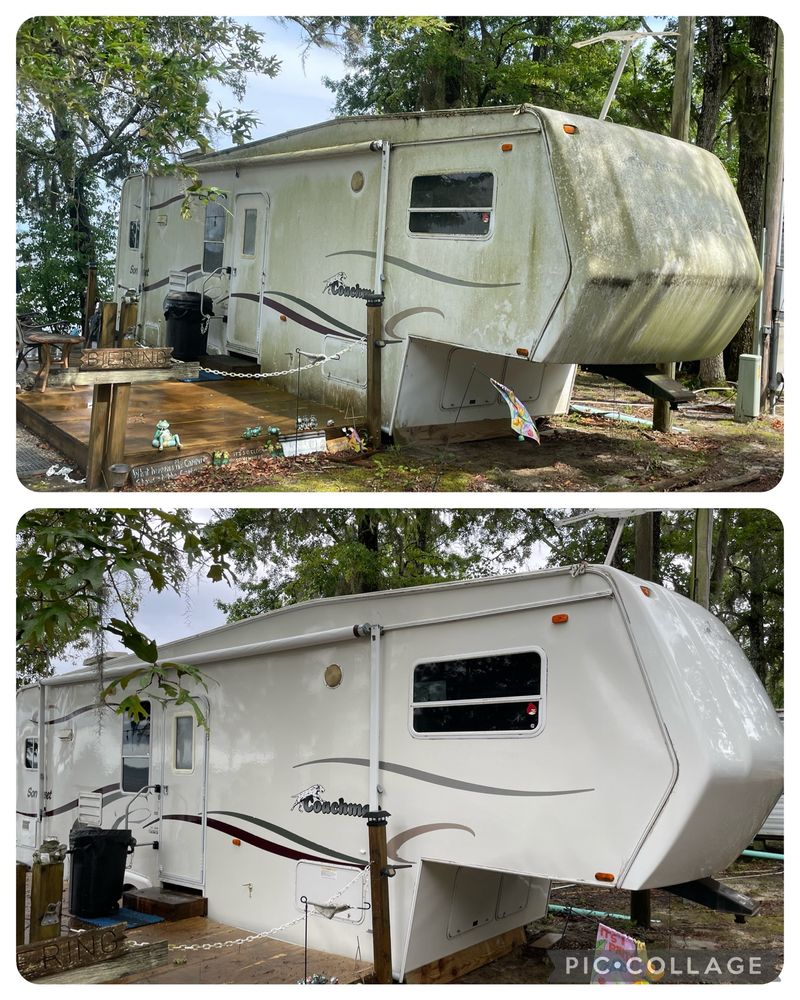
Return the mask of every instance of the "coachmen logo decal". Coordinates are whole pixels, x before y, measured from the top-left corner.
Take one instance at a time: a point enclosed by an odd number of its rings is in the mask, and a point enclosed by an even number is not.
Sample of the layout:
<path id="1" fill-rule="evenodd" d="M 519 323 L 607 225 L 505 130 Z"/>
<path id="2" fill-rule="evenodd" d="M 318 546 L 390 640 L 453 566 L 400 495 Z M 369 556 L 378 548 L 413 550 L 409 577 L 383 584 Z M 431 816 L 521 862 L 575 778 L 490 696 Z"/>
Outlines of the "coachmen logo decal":
<path id="1" fill-rule="evenodd" d="M 336 801 L 322 800 L 325 790 L 323 786 L 316 784 L 310 786 L 294 796 L 294 802 L 290 811 L 301 807 L 305 812 L 360 817 L 365 817 L 369 811 L 369 805 L 347 802 L 341 797 Z"/>
<path id="2" fill-rule="evenodd" d="M 358 284 L 352 286 L 347 284 L 347 276 L 345 272 L 341 271 L 325 280 L 323 292 L 333 295 L 365 299 L 375 297 L 376 293 L 371 289 L 363 288 Z"/>

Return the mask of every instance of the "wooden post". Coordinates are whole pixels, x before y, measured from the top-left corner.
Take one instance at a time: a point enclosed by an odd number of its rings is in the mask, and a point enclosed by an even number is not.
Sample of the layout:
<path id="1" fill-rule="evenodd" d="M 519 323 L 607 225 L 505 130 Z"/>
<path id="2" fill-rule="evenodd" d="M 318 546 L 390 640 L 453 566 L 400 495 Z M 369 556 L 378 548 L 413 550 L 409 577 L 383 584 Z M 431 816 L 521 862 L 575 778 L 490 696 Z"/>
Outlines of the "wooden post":
<path id="1" fill-rule="evenodd" d="M 102 304 L 101 321 L 101 329 L 98 341 L 98 348 L 114 348 L 117 312 L 117 305 L 113 302 L 106 302 Z"/>
<path id="2" fill-rule="evenodd" d="M 90 264 L 88 268 L 87 277 L 86 300 L 85 300 L 83 321 L 82 326 L 82 331 L 84 338 L 88 335 L 89 327 L 89 320 L 94 311 L 97 293 L 96 270 L 96 264 Z"/>
<path id="3" fill-rule="evenodd" d="M 123 301 L 120 312 L 119 332 L 120 344 L 122 347 L 135 345 L 135 336 L 138 311 L 138 303 Z"/>
<path id="4" fill-rule="evenodd" d="M 376 984 L 392 984 L 392 966 L 387 857 L 386 824 L 389 814 L 382 810 L 367 812 L 367 821 L 369 841 L 372 928 L 373 948 L 373 962 Z"/>
<path id="5" fill-rule="evenodd" d="M 377 450 L 381 444 L 381 362 L 380 351 L 383 346 L 382 335 L 382 307 L 384 295 L 377 295 L 366 300 L 367 312 L 367 362 L 366 366 L 367 396 L 367 430 L 371 446 Z"/>
<path id="6" fill-rule="evenodd" d="M 16 942 L 17 946 L 25 944 L 25 918 L 26 886 L 27 866 L 18 862 L 16 865 Z"/>
<path id="7" fill-rule="evenodd" d="M 86 485 L 89 490 L 99 489 L 102 482 L 111 402 L 113 385 L 109 384 L 94 385 L 92 410 L 88 445 L 86 479 Z"/>
<path id="8" fill-rule="evenodd" d="M 63 860 L 46 863 L 35 861 L 32 866 L 31 892 L 30 931 L 29 939 L 31 943 L 61 937 L 61 908 L 63 892 L 64 870 Z"/>
<path id="9" fill-rule="evenodd" d="M 671 126 L 671 137 L 688 143 L 689 138 L 695 17 L 691 16 L 681 16 L 678 20 L 679 35 L 677 45 Z M 653 430 L 667 433 L 671 430 L 672 420 L 671 403 L 667 400 L 655 400 L 653 408 Z M 675 379 L 676 367 L 674 362 L 658 364 L 658 369 L 671 379 Z"/>
<path id="10" fill-rule="evenodd" d="M 651 899 L 650 890 L 636 890 L 631 892 L 631 900 L 630 911 L 631 921 L 634 925 L 646 930 L 651 928 Z"/>
<path id="11" fill-rule="evenodd" d="M 111 397 L 106 448 L 106 456 L 103 466 L 104 473 L 111 465 L 123 462 L 127 424 L 127 418 L 131 387 L 131 383 L 114 384 Z"/>

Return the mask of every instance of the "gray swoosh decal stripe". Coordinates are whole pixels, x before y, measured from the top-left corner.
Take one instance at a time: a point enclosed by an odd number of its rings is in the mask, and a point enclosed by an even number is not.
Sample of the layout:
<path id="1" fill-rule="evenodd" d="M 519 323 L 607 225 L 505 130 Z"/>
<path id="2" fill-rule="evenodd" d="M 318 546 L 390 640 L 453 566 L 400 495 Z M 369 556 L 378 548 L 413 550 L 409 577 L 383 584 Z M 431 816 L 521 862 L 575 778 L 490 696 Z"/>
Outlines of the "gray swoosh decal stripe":
<path id="1" fill-rule="evenodd" d="M 352 863 L 363 866 L 364 860 L 334 851 L 328 847 L 305 839 L 294 834 L 288 830 L 253 816 L 232 811 L 212 811 L 207 815 L 227 816 L 248 822 L 254 825 L 271 831 L 303 847 Z"/>
<path id="2" fill-rule="evenodd" d="M 437 281 L 463 287 L 482 288 L 498 288 L 519 286 L 521 282 L 493 283 L 476 282 L 454 277 L 433 271 L 391 255 L 385 255 L 384 261 L 393 265 L 431 279 Z M 354 250 L 347 250 L 326 255 L 326 257 L 333 257 L 347 255 L 356 255 L 374 259 L 376 255 L 374 251 Z"/>
<path id="3" fill-rule="evenodd" d="M 353 328 L 320 309 L 315 307 L 305 300 L 283 291 L 275 290 L 265 290 L 264 295 L 277 295 L 301 305 L 308 310 L 323 319 L 347 332 L 354 334 L 361 339 L 365 339 L 365 332 Z"/>
<path id="4" fill-rule="evenodd" d="M 379 760 L 379 768 L 384 771 L 396 773 L 429 783 L 457 789 L 485 794 L 525 797 L 544 797 L 585 793 L 595 791 L 595 788 L 582 788 L 547 791 L 536 791 L 504 788 L 482 785 L 442 776 L 401 765 Z M 295 768 L 326 763 L 341 763 L 362 766 L 370 766 L 367 758 L 342 758 L 322 758 L 294 765 Z"/>

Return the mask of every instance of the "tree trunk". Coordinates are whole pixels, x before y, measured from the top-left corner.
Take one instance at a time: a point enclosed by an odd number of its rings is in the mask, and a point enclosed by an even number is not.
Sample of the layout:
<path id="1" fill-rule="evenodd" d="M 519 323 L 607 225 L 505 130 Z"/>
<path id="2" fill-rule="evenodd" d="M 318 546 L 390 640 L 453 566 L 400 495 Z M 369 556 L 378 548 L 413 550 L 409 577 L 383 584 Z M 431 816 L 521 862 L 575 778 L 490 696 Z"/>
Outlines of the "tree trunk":
<path id="1" fill-rule="evenodd" d="M 756 249 L 760 252 L 764 219 L 764 191 L 767 163 L 769 113 L 776 26 L 772 20 L 762 17 L 750 17 L 749 22 L 749 43 L 754 59 L 749 71 L 745 75 L 737 97 L 735 114 L 738 127 L 740 149 L 737 191 Z M 738 361 L 741 353 L 752 353 L 754 341 L 754 317 L 751 313 L 724 352 L 725 368 L 729 378 L 734 381 L 738 376 Z"/>
<path id="2" fill-rule="evenodd" d="M 748 619 L 749 651 L 749 658 L 752 666 L 762 683 L 766 683 L 767 665 L 764 655 L 764 584 L 765 570 L 762 551 L 755 543 L 749 553 L 750 575 L 750 595 Z"/>

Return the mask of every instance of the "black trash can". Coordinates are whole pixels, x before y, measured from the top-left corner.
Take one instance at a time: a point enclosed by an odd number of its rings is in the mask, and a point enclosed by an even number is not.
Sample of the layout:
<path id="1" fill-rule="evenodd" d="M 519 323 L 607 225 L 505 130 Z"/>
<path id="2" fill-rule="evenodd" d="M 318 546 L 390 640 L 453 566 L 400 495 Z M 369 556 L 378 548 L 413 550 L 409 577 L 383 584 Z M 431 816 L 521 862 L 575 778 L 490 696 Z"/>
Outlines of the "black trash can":
<path id="1" fill-rule="evenodd" d="M 109 915 L 117 910 L 123 889 L 126 858 L 134 850 L 135 842 L 130 830 L 109 830 L 88 827 L 74 830 L 70 833 L 71 865 L 69 892 L 69 906 L 71 914 L 78 917 L 97 917 Z"/>
<path id="2" fill-rule="evenodd" d="M 213 303 L 210 297 L 191 291 L 170 291 L 164 299 L 163 308 L 166 324 L 167 346 L 173 347 L 173 358 L 184 361 L 196 361 L 201 356 L 206 354 L 207 340 L 207 327 L 202 317 L 213 315 Z"/>

